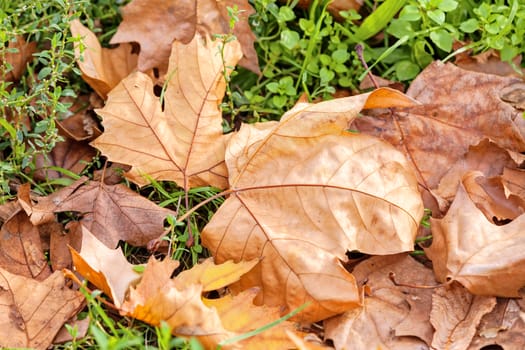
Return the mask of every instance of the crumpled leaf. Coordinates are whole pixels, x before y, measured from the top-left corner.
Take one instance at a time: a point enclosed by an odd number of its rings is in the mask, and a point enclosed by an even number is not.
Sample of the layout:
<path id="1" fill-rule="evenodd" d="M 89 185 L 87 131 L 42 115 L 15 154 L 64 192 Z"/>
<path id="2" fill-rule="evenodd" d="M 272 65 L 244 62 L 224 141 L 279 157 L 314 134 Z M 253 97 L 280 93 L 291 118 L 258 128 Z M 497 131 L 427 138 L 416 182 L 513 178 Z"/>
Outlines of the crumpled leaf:
<path id="1" fill-rule="evenodd" d="M 150 241 L 159 237 L 164 231 L 163 223 L 166 216 L 174 213 L 170 210 L 160 207 L 121 184 L 115 185 L 106 185 L 102 183 L 91 181 L 86 181 L 86 178 L 81 178 L 69 186 L 61 189 L 46 197 L 40 197 L 36 199 L 38 203 L 27 210 L 31 216 L 31 220 L 35 225 L 54 220 L 54 213 L 69 211 L 77 212 L 81 214 L 80 222 L 108 247 L 113 248 L 122 240 L 136 246 L 145 246 Z"/>
<path id="2" fill-rule="evenodd" d="M 2 226 L 0 232 L 1 237 L 0 242 L 0 267 L 14 274 L 41 281 L 46 279 L 51 273 L 51 272 L 42 248 L 42 244 L 38 230 L 30 221 L 24 210 L 18 210 L 18 212 L 10 217 Z M 28 184 L 24 188 L 29 189 Z"/>
<path id="3" fill-rule="evenodd" d="M 239 289 L 261 285 L 263 294 L 257 302 L 275 306 L 286 305 L 286 311 L 292 311 L 307 301 L 313 303 L 299 316 L 308 321 L 317 321 L 344 311 L 359 304 L 359 297 L 353 276 L 344 269 L 340 262 L 347 260 L 346 250 L 355 250 L 376 254 L 389 254 L 413 249 L 413 242 L 423 209 L 416 181 L 404 156 L 379 139 L 344 131 L 348 122 L 354 118 L 372 95 L 362 95 L 314 104 L 300 103 L 282 117 L 281 122 L 246 125 L 230 140 L 226 155 L 231 193 L 202 232 L 203 243 L 218 261 L 262 258 L 261 265 L 242 277 Z"/>
<path id="4" fill-rule="evenodd" d="M 424 104 L 376 116 L 366 116 L 355 120 L 351 128 L 385 139 L 403 152 L 412 163 L 425 197 L 425 207 L 432 208 L 434 216 L 445 210 L 448 203 L 443 203 L 432 190 L 437 188 L 442 177 L 468 150 L 469 146 L 478 144 L 482 139 L 487 138 L 504 149 L 519 152 L 525 151 L 525 121 L 521 115 L 523 113 L 510 104 L 502 100 L 502 96 L 525 88 L 523 81 L 518 79 L 468 71 L 458 68 L 453 65 L 435 62 L 430 65 L 414 80 L 406 94 Z M 438 203 L 433 202 L 437 196 Z"/>
<path id="5" fill-rule="evenodd" d="M 56 271 L 42 282 L 10 273 L 0 267 L 0 325 L 0 348 L 27 348 L 44 349 L 48 348 L 64 323 L 82 309 L 84 298 L 81 293 L 66 288 L 63 275 L 60 271 Z"/>
<path id="6" fill-rule="evenodd" d="M 70 21 L 70 29 L 73 36 L 80 36 L 85 50 L 81 51 L 79 42 L 75 42 L 75 57 L 82 73 L 82 77 L 95 91 L 102 99 L 107 99 L 107 94 L 124 78 L 137 68 L 138 55 L 132 53 L 132 48 L 131 44 L 121 44 L 119 47 L 111 49 L 102 48 L 96 36 L 77 19 Z"/>
<path id="7" fill-rule="evenodd" d="M 431 346 L 435 349 L 466 350 L 476 332 L 476 329 L 482 317 L 493 309 L 496 304 L 496 298 L 492 297 L 475 296 L 471 294 L 459 284 L 455 283 L 441 288 L 437 288 L 433 294 L 430 318 L 432 324 L 436 330 Z"/>
<path id="8" fill-rule="evenodd" d="M 121 249 L 111 249 L 107 247 L 93 235 L 84 227 L 82 227 L 82 242 L 80 252 L 70 249 L 75 270 L 113 300 L 115 306 L 120 307 L 124 300 L 126 292 L 132 283 L 140 278 L 140 275 L 134 270 L 134 266 L 128 262 L 123 254 Z"/>
<path id="9" fill-rule="evenodd" d="M 110 43 L 136 42 L 140 43 L 140 50 L 138 65 L 140 71 L 145 71 L 155 67 L 164 70 L 172 49 L 172 43 L 176 40 L 186 44 L 193 40 L 197 33 L 203 36 L 210 36 L 229 33 L 229 18 L 227 8 L 236 6 L 239 10 L 238 16 L 239 20 L 236 24 L 233 33 L 241 44 L 243 57 L 240 61 L 240 65 L 257 73 L 260 73 L 256 51 L 253 46 L 255 36 L 252 32 L 248 20 L 249 16 L 255 12 L 246 0 L 228 0 L 224 1 L 208 0 L 135 0 L 121 8 L 123 19 L 115 35 L 111 39 Z"/>
<path id="10" fill-rule="evenodd" d="M 498 299 L 495 307 L 491 312 L 484 315 L 480 322 L 476 333 L 468 349 L 471 350 L 480 350 L 489 348 L 489 346 L 497 345 L 506 350 L 520 350 L 525 348 L 525 322 L 521 316 L 523 310 L 515 299 Z"/>
<path id="11" fill-rule="evenodd" d="M 447 200 L 452 201 L 463 176 L 470 171 L 477 171 L 488 177 L 494 176 L 503 174 L 503 168 L 511 168 L 517 166 L 516 162 L 506 150 L 487 139 L 483 139 L 479 144 L 469 147 L 468 152 L 458 159 L 454 165 L 448 169 L 441 179 L 438 187 L 435 192 Z"/>
<path id="12" fill-rule="evenodd" d="M 525 214 L 521 215 L 513 221 L 503 226 L 497 226 L 488 221 L 484 215 L 474 204 L 467 194 L 462 184 L 446 216 L 441 219 L 431 219 L 431 226 L 433 238 L 432 245 L 425 251 L 432 261 L 436 279 L 441 282 L 448 282 L 457 281 L 467 288 L 472 294 L 479 295 L 517 297 L 519 289 L 525 285 L 525 235 L 523 229 L 525 222 Z"/>
<path id="13" fill-rule="evenodd" d="M 247 290 L 235 296 L 227 295 L 217 299 L 206 299 L 201 296 L 204 289 L 221 288 L 236 280 L 246 271 L 252 268 L 258 261 L 243 261 L 237 264 L 230 262 L 220 265 L 215 265 L 209 260 L 202 265 L 197 265 L 191 269 L 185 271 L 175 278 L 171 278 L 172 271 L 178 266 L 178 262 L 167 259 L 161 262 L 151 258 L 138 285 L 130 290 L 129 297 L 120 310 L 125 314 L 136 318 L 153 325 L 159 325 L 164 320 L 171 328 L 173 334 L 180 336 L 196 336 L 206 348 L 215 348 L 221 342 L 255 329 L 279 318 L 279 310 L 275 308 L 254 306 L 252 302 L 258 290 Z M 293 331 L 293 325 L 287 321 L 269 330 L 242 342 L 224 346 L 223 348 L 261 349 L 266 348 L 285 348 L 292 343 L 286 334 L 286 330 Z"/>
<path id="14" fill-rule="evenodd" d="M 133 74 L 126 78 L 110 93 L 108 102 L 104 108 L 96 111 L 103 117 L 105 132 L 91 144 L 100 149 L 110 160 L 134 166 L 126 175 L 129 179 L 140 185 L 147 184 L 146 174 L 153 179 L 174 181 L 187 190 L 192 187 L 210 185 L 220 188 L 227 187 L 227 170 L 224 164 L 225 143 L 230 138 L 222 133 L 222 117 L 218 106 L 225 93 L 224 66 L 233 68 L 240 56 L 240 49 L 236 41 L 229 42 L 224 48 L 224 65 L 220 53 L 222 43 L 197 36 L 187 45 L 174 43 L 170 61 L 171 78 L 168 82 L 164 97 L 164 112 L 158 98 L 154 95 L 152 82 L 147 76 L 139 72 Z"/>
<path id="15" fill-rule="evenodd" d="M 387 349 L 425 349 L 430 345 L 434 331 L 429 321 L 429 317 L 433 290 L 429 289 L 408 287 L 405 285 L 421 286 L 432 286 L 437 285 L 431 270 L 425 267 L 406 254 L 399 254 L 390 256 L 378 256 L 372 257 L 362 262 L 352 271 L 359 285 L 366 290 L 363 307 L 348 311 L 341 315 L 330 318 L 324 322 L 326 338 L 331 339 L 337 349 L 375 349 L 379 347 Z M 396 286 L 389 277 L 393 272 L 396 283 L 404 285 Z"/>

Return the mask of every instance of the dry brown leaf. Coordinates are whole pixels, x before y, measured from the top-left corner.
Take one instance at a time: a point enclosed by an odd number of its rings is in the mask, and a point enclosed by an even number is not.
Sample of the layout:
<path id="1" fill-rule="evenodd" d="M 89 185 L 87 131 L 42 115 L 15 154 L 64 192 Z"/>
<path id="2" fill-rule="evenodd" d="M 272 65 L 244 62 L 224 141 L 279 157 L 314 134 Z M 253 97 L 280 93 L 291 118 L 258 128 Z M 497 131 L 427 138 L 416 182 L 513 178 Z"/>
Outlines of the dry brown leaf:
<path id="1" fill-rule="evenodd" d="M 120 248 L 115 249 L 111 249 L 107 247 L 94 236 L 84 227 L 82 227 L 82 240 L 80 252 L 70 249 L 75 270 L 113 300 L 115 306 L 120 307 L 124 301 L 125 295 L 131 284 L 140 278 L 140 274 L 134 271 L 134 266 L 127 261 Z"/>
<path id="2" fill-rule="evenodd" d="M 80 311 L 83 306 L 84 297 L 78 292 L 73 291 L 66 287 L 63 274 L 57 271 L 41 282 L 28 278 L 10 273 L 0 268 L 0 325 L 0 347 L 13 348 L 24 348 L 47 349 L 65 322 Z"/>
<path id="3" fill-rule="evenodd" d="M 81 142 L 65 137 L 63 141 L 56 144 L 52 151 L 45 155 L 40 153 L 36 155 L 34 160 L 36 169 L 33 175 L 34 179 L 37 180 L 43 181 L 61 178 L 69 178 L 62 172 L 49 168 L 52 167 L 56 167 L 68 170 L 76 174 L 80 174 L 93 159 L 93 158 L 98 152 L 86 142 Z"/>
<path id="4" fill-rule="evenodd" d="M 472 171 L 464 175 L 463 184 L 469 197 L 474 203 L 483 213 L 488 221 L 498 224 L 506 220 L 512 220 L 524 213 L 524 209 L 520 207 L 519 197 L 513 196 L 510 198 L 505 197 L 504 187 L 500 176 L 489 178 L 484 177 L 482 173 L 477 171 Z"/>
<path id="5" fill-rule="evenodd" d="M 31 220 L 35 225 L 54 220 L 54 213 L 72 211 L 80 213 L 81 217 L 80 222 L 101 241 L 108 247 L 113 248 L 122 240 L 136 246 L 146 246 L 148 242 L 159 237 L 164 230 L 163 222 L 166 216 L 173 213 L 172 211 L 158 206 L 122 184 L 114 185 L 106 185 L 98 182 L 86 181 L 86 178 L 81 178 L 71 185 L 53 193 L 46 197 L 40 197 L 36 199 L 38 203 L 30 208 Z"/>
<path id="6" fill-rule="evenodd" d="M 235 296 L 228 295 L 218 299 L 202 299 L 203 287 L 224 287 L 232 281 L 236 280 L 247 270 L 253 267 L 255 262 L 241 262 L 237 264 L 214 265 L 209 261 L 203 266 L 197 265 L 172 279 L 171 275 L 178 263 L 169 259 L 159 262 L 152 258 L 148 263 L 141 280 L 135 288 L 131 288 L 129 297 L 122 307 L 122 312 L 151 324 L 158 325 L 164 320 L 171 328 L 173 334 L 187 337 L 196 336 L 206 348 L 215 348 L 220 343 L 236 336 L 256 329 L 279 318 L 279 310 L 275 308 L 254 306 L 252 302 L 258 290 L 247 290 Z M 262 349 L 286 348 L 293 344 L 285 332 L 295 330 L 290 322 L 284 322 L 270 330 L 238 343 L 223 346 L 223 348 Z M 207 277 L 216 273 L 227 278 L 219 278 L 220 282 L 214 281 Z"/>
<path id="7" fill-rule="evenodd" d="M 54 271 L 65 269 L 72 269 L 72 260 L 69 247 L 79 251 L 81 247 L 82 235 L 82 231 L 81 224 L 76 221 L 71 221 L 66 225 L 65 230 L 62 225 L 56 222 L 40 225 L 45 226 L 51 225 L 55 228 L 50 233 L 50 247 L 49 251 L 50 255 L 49 259 L 53 270 Z"/>
<path id="8" fill-rule="evenodd" d="M 395 276 L 396 282 L 404 285 L 425 286 L 437 285 L 431 270 L 425 267 L 406 254 L 400 254 L 391 256 L 378 256 L 370 258 L 359 264 L 352 272 L 360 286 L 366 287 L 365 306 L 363 310 L 352 310 L 342 315 L 331 318 L 325 321 L 326 338 L 332 339 L 337 349 L 374 349 L 382 344 L 385 349 L 419 348 L 423 349 L 430 345 L 434 331 L 429 321 L 432 289 L 412 288 L 405 286 L 396 286 L 389 277 L 392 272 Z M 360 341 L 354 343 L 356 335 Z M 423 341 L 415 341 L 415 336 Z"/>
<path id="9" fill-rule="evenodd" d="M 253 45 L 255 38 L 249 25 L 248 17 L 255 12 L 246 0 L 228 0 L 224 1 L 208 0 L 135 0 L 122 8 L 123 19 L 115 35 L 111 39 L 110 43 L 139 42 L 140 50 L 138 65 L 140 72 L 156 67 L 162 71 L 166 69 L 168 58 L 172 49 L 172 43 L 176 40 L 186 44 L 198 37 L 197 32 L 203 36 L 210 36 L 229 33 L 229 19 L 227 8 L 237 6 L 240 11 L 238 15 L 239 19 L 235 26 L 233 33 L 241 44 L 243 57 L 238 64 L 259 74 L 258 58 Z"/>
<path id="10" fill-rule="evenodd" d="M 436 279 L 441 282 L 448 282 L 457 281 L 467 288 L 471 293 L 479 295 L 517 297 L 519 289 L 525 285 L 525 233 L 523 229 L 525 222 L 525 214 L 521 215 L 510 223 L 502 226 L 497 226 L 488 221 L 484 215 L 474 204 L 467 194 L 462 184 L 447 214 L 443 219 L 431 219 L 431 226 L 433 238 L 432 245 L 425 251 L 432 261 Z"/>
<path id="11" fill-rule="evenodd" d="M 525 322 L 522 317 L 523 311 L 515 300 L 506 299 L 498 299 L 496 306 L 492 311 L 484 316 L 481 320 L 476 333 L 468 349 L 471 350 L 478 350 L 494 348 L 494 349 L 517 350 L 521 350 L 525 348 Z"/>
<path id="12" fill-rule="evenodd" d="M 414 337 L 396 337 L 392 331 L 396 326 L 406 315 L 406 310 L 401 309 L 390 303 L 378 298 L 365 298 L 364 302 L 362 307 L 353 309 L 340 316 L 326 320 L 325 324 L 327 328 L 326 334 L 326 338 L 333 339 L 335 348 L 339 350 L 386 349 L 393 350 L 424 350 L 429 348 L 423 341 Z"/>
<path id="13" fill-rule="evenodd" d="M 510 63 L 501 61 L 500 54 L 495 50 L 491 49 L 471 57 L 471 52 L 464 52 L 457 55 L 456 54 L 454 63 L 460 68 L 473 71 L 504 76 L 513 76 L 521 78 L 523 77 L 523 71 L 521 74 L 515 70 Z M 517 56 L 512 61 L 515 67 L 520 67 L 521 61 L 521 56 Z M 456 50 L 460 48 L 458 47 L 453 49 Z"/>
<path id="14" fill-rule="evenodd" d="M 478 171 L 486 177 L 490 177 L 503 174 L 504 168 L 512 168 L 517 166 L 514 160 L 506 150 L 487 139 L 485 139 L 476 145 L 470 146 L 468 152 L 461 156 L 452 167 L 448 169 L 441 179 L 435 193 L 448 200 L 452 201 L 457 190 L 458 185 L 465 174 L 470 171 Z"/>
<path id="15" fill-rule="evenodd" d="M 504 185 L 506 197 L 516 196 L 521 198 L 525 200 L 525 169 L 504 169 L 503 178 L 502 176 L 502 181 Z"/>
<path id="16" fill-rule="evenodd" d="M 482 317 L 493 309 L 496 304 L 496 298 L 492 297 L 475 296 L 471 294 L 459 284 L 455 283 L 436 289 L 432 299 L 432 310 L 430 315 L 430 319 L 432 324 L 436 330 L 432 343 L 433 349 L 463 350 L 467 349 L 476 331 L 476 329 Z"/>
<path id="17" fill-rule="evenodd" d="M 138 57 L 138 55 L 132 53 L 132 48 L 131 44 L 122 44 L 118 47 L 113 49 L 102 48 L 96 36 L 77 19 L 70 22 L 70 29 L 73 37 L 79 36 L 84 49 L 81 51 L 81 45 L 77 41 L 75 44 L 75 57 L 82 73 L 82 77 L 97 93 L 103 100 L 107 99 L 107 94 L 123 79 L 136 69 Z"/>
<path id="18" fill-rule="evenodd" d="M 18 212 L 21 208 L 21 207 L 18 201 L 11 201 L 0 205 L 0 224 L 2 224 L 10 217 Z"/>
<path id="19" fill-rule="evenodd" d="M 0 64 L 6 64 L 10 66 L 12 70 L 6 71 L 2 70 L 0 73 L 1 80 L 10 81 L 18 81 L 24 72 L 25 72 L 27 63 L 31 61 L 33 58 L 32 54 L 36 51 L 36 42 L 27 43 L 23 36 L 16 36 L 8 42 L 7 49 L 15 49 L 19 51 L 15 52 L 6 52 L 4 57 L 5 63 L 0 60 Z"/>
<path id="20" fill-rule="evenodd" d="M 224 47 L 224 63 L 219 53 L 222 43 L 197 36 L 187 45 L 174 43 L 170 61 L 170 70 L 173 74 L 167 85 L 164 97 L 164 112 L 158 98 L 154 95 L 152 82 L 147 76 L 139 72 L 133 74 L 126 78 L 110 94 L 108 102 L 104 108 L 97 111 L 103 118 L 105 133 L 92 143 L 113 161 L 134 166 L 126 175 L 137 184 L 144 185 L 150 181 L 143 176 L 147 175 L 156 180 L 171 180 L 187 190 L 192 187 L 210 185 L 220 188 L 227 187 L 227 170 L 224 164 L 225 144 L 229 136 L 222 133 L 222 117 L 218 106 L 225 93 L 224 67 L 233 67 L 240 57 L 240 49 L 238 43 L 233 40 Z"/>
<path id="21" fill-rule="evenodd" d="M 522 113 L 500 98 L 510 92 L 524 89 L 525 85 L 521 80 L 463 70 L 452 65 L 434 62 L 425 69 L 412 83 L 407 94 L 424 104 L 402 111 L 389 112 L 378 117 L 369 116 L 356 119 L 352 127 L 364 133 L 379 136 L 394 145 L 410 159 L 417 174 L 420 185 L 425 191 L 425 207 L 433 209 L 433 214 L 438 215 L 445 205 L 438 200 L 439 208 L 427 191 L 436 189 L 442 177 L 468 150 L 469 146 L 478 144 L 482 139 L 487 138 L 504 149 L 519 152 L 525 151 L 525 120 L 521 117 Z"/>
<path id="22" fill-rule="evenodd" d="M 1 237 L 0 242 L 0 267 L 11 273 L 40 281 L 46 279 L 51 273 L 43 249 L 38 229 L 30 222 L 29 218 L 23 210 L 19 210 L 16 214 L 11 216 L 2 226 L 0 232 Z"/>
<path id="23" fill-rule="evenodd" d="M 72 139 L 76 141 L 90 141 L 97 137 L 101 135 L 102 131 L 100 131 L 96 121 L 94 117 L 89 114 L 87 110 L 82 110 L 63 120 L 56 121 L 57 127 L 63 134 Z"/>
<path id="24" fill-rule="evenodd" d="M 202 232 L 203 244 L 210 250 L 216 261 L 256 259 L 262 258 L 260 265 L 242 278 L 238 287 L 242 290 L 252 286 L 262 286 L 262 294 L 257 303 L 274 306 L 286 305 L 286 311 L 291 311 L 311 300 L 311 305 L 301 315 L 305 321 L 317 321 L 359 305 L 359 297 L 353 276 L 344 269 L 339 261 L 347 261 L 346 250 L 355 250 L 376 254 L 389 254 L 413 249 L 413 242 L 423 209 L 416 181 L 404 156 L 382 141 L 368 136 L 348 133 L 344 129 L 363 107 L 370 95 L 360 95 L 314 104 L 299 103 L 284 116 L 280 123 L 263 123 L 243 126 L 230 142 L 226 154 L 231 194 Z"/>

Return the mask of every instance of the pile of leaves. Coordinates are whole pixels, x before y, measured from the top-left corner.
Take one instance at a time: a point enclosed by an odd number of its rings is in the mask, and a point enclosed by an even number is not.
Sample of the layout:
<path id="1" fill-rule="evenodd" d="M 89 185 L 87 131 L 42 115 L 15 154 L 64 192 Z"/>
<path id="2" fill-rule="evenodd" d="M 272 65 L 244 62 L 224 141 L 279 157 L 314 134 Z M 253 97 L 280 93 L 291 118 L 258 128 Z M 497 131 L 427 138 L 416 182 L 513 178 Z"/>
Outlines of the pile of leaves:
<path id="1" fill-rule="evenodd" d="M 478 71 L 467 70 L 450 63 L 433 62 L 413 81 L 406 93 L 383 87 L 368 93 L 314 103 L 300 101 L 278 121 L 243 125 L 236 131 L 224 135 L 220 108 L 232 70 L 238 63 L 257 72 L 258 64 L 247 19 L 252 10 L 246 1 L 217 2 L 212 0 L 178 2 L 176 6 L 152 8 L 143 0 L 136 0 L 122 9 L 124 19 L 110 42 L 121 44 L 115 48 L 102 48 L 94 34 L 77 20 L 70 23 L 72 33 L 82 38 L 75 48 L 83 78 L 104 102 L 95 112 L 102 118 L 103 132 L 89 113 L 79 113 L 57 123 L 65 140 L 57 145 L 40 170 L 49 178 L 65 176 L 48 169 L 58 166 L 78 174 L 97 149 L 111 162 L 126 169 L 125 178 L 139 186 L 166 180 L 177 184 L 184 192 L 184 215 L 176 208 L 163 208 L 126 186 L 111 166 L 91 179 L 83 177 L 46 197 L 33 194 L 28 184 L 18 187 L 18 200 L 0 206 L 1 233 L 0 250 L 1 347 L 45 348 L 64 339 L 61 330 L 66 322 L 76 323 L 86 299 L 78 289 L 100 289 L 116 312 L 159 327 L 165 322 L 176 336 L 197 338 L 206 348 L 392 349 L 478 349 L 493 343 L 509 349 L 525 347 L 523 312 L 525 308 L 519 289 L 525 285 L 525 138 L 525 85 L 521 78 L 484 73 L 485 66 L 480 58 L 466 58 Z M 182 224 L 199 208 L 189 208 L 189 191 L 204 186 L 219 188 L 225 200 L 201 232 L 193 232 L 188 220 L 189 247 L 199 238 L 212 256 L 189 269 L 180 269 L 178 261 L 151 256 L 145 265 L 130 264 L 118 246 L 119 242 L 161 251 L 166 233 L 163 220 L 171 214 Z M 422 247 L 427 259 L 409 253 L 430 234 L 433 242 Z M 233 27 L 229 6 L 244 10 Z M 431 211 L 430 227 L 421 224 L 426 208 Z M 23 49 L 12 62 L 26 62 Z M 281 321 L 264 332 L 260 329 L 277 320 Z"/>

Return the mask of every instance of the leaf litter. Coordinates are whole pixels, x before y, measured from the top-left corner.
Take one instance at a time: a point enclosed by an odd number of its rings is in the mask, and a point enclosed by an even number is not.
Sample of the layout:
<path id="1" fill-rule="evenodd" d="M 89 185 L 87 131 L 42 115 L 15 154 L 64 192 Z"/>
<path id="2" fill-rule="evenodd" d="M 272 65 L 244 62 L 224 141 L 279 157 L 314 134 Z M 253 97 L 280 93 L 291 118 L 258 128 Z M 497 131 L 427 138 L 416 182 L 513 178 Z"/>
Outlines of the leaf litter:
<path id="1" fill-rule="evenodd" d="M 224 343 L 224 348 L 319 348 L 320 344 L 308 341 L 311 322 L 323 323 L 325 346 L 340 349 L 386 348 L 391 349 L 479 349 L 490 344 L 516 350 L 524 343 L 521 292 L 523 286 L 525 183 L 523 164 L 525 124 L 520 96 L 524 82 L 514 76 L 487 75 L 476 57 L 474 72 L 435 61 L 416 78 L 405 95 L 385 87 L 369 93 L 312 104 L 300 101 L 278 121 L 244 125 L 238 131 L 224 136 L 219 105 L 224 96 L 227 76 L 237 63 L 258 72 L 247 17 L 252 10 L 246 1 L 225 2 L 248 10 L 234 33 L 240 40 L 226 43 L 211 36 L 228 31 L 224 4 L 203 0 L 149 7 L 153 13 L 136 17 L 144 1 L 134 0 L 123 9 L 124 20 L 112 40 L 119 48 L 103 49 L 94 35 L 78 22 L 71 23 L 72 32 L 83 37 L 84 52 L 77 46 L 77 60 L 85 80 L 106 102 L 98 111 L 105 130 L 92 136 L 68 136 L 77 143 L 89 141 L 111 161 L 124 164 L 126 178 L 142 186 L 154 181 L 173 181 L 187 193 L 192 187 L 213 186 L 226 190 L 227 198 L 202 231 L 203 244 L 213 257 L 172 277 L 179 263 L 166 257 L 161 261 L 151 257 L 140 274 L 116 246 L 120 240 L 141 247 L 164 236 L 164 218 L 176 212 L 162 208 L 123 185 L 81 179 L 46 197 L 35 196 L 27 185 L 20 186 L 18 200 L 1 206 L 0 287 L 3 308 L 1 346 L 47 348 L 67 321 L 74 318 L 84 306 L 83 296 L 66 284 L 61 269 L 72 268 L 104 293 L 121 313 L 157 326 L 166 321 L 176 336 L 196 336 L 207 349 Z M 430 232 L 434 240 L 425 249 L 427 260 L 409 256 L 422 230 L 423 208 L 431 208 Z M 227 341 L 265 325 L 300 307 L 306 307 L 291 319 L 254 336 L 231 344 Z M 70 156 L 57 149 L 54 163 L 79 172 L 83 151 L 74 150 Z M 153 67 L 164 73 L 165 89 L 162 100 L 154 93 Z M 32 48 L 21 39 L 22 56 L 11 57 L 17 75 Z M 346 254 L 351 251 L 372 255 L 353 263 Z M 56 216 L 64 212 L 73 213 L 74 220 L 65 225 Z M 217 291 L 220 298 L 209 299 L 210 291 Z M 130 43 L 139 42 L 138 56 Z M 50 254 L 51 266 L 47 264 L 45 252 Z"/>

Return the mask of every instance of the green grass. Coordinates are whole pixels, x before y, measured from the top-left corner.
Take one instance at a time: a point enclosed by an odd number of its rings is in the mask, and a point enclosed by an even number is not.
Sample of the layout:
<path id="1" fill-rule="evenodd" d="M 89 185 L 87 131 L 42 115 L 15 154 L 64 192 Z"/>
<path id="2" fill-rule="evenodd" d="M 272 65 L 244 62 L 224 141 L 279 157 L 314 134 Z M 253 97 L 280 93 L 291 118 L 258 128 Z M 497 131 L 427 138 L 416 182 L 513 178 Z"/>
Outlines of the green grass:
<path id="1" fill-rule="evenodd" d="M 330 99 L 335 92 L 356 93 L 366 72 L 355 49 L 356 44 L 363 45 L 365 58 L 375 74 L 408 83 L 434 59 L 450 59 L 457 53 L 452 48 L 453 39 L 469 42 L 460 52 L 470 48 L 475 54 L 491 48 L 499 51 L 503 60 L 510 62 L 516 55 L 525 53 L 525 4 L 518 1 L 390 0 L 376 2 L 367 0 L 359 12 L 351 10 L 340 13 L 341 20 L 336 21 L 323 0 L 313 0 L 308 10 L 296 9 L 297 1 L 251 0 L 256 12 L 250 20 L 258 40 L 255 44 L 262 72 L 260 76 L 239 67 L 232 75 L 222 107 L 225 118 L 225 131 L 233 130 L 242 122 L 276 120 L 304 94 L 309 100 Z M 38 194 L 46 195 L 69 183 L 79 176 L 60 168 L 54 168 L 72 179 L 38 181 L 34 179 L 36 154 L 47 155 L 60 139 L 55 122 L 68 115 L 72 100 L 91 91 L 80 77 L 80 73 L 74 61 L 73 47 L 74 41 L 69 32 L 69 22 L 78 17 L 91 28 L 100 28 L 99 39 L 106 46 L 121 20 L 118 8 L 127 1 L 99 0 L 95 1 L 79 0 L 16 1 L 0 0 L 0 73 L 3 79 L 11 69 L 4 59 L 7 53 L 14 50 L 7 45 L 20 36 L 37 43 L 37 51 L 20 80 L 12 82 L 0 79 L 0 182 L 0 204 L 15 198 L 17 184 L 29 183 Z M 170 349 L 200 349 L 197 340 L 186 341 L 171 337 L 166 326 L 155 328 L 136 321 L 118 316 L 107 309 L 91 294 L 86 294 L 88 306 L 82 316 L 91 318 L 89 336 L 55 347 L 59 349 Z M 168 254 L 181 262 L 184 269 L 193 266 L 207 252 L 201 247 L 199 233 L 223 201 L 219 198 L 198 209 L 184 223 L 177 223 L 173 217 L 166 222 Z M 181 216 L 185 214 L 185 192 L 171 182 L 155 182 L 141 189 L 128 185 L 159 205 L 173 209 Z M 204 187 L 189 190 L 188 201 L 190 208 L 216 195 L 217 189 Z M 147 258 L 144 251 L 124 244 L 122 248 L 130 260 L 137 264 Z M 94 170 L 103 168 L 104 160 L 98 155 L 88 165 L 82 175 L 92 176 Z M 190 232 L 194 243 L 188 247 Z"/>

